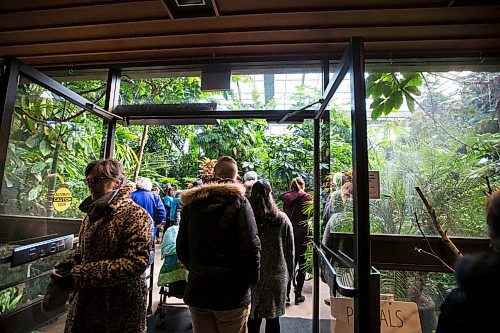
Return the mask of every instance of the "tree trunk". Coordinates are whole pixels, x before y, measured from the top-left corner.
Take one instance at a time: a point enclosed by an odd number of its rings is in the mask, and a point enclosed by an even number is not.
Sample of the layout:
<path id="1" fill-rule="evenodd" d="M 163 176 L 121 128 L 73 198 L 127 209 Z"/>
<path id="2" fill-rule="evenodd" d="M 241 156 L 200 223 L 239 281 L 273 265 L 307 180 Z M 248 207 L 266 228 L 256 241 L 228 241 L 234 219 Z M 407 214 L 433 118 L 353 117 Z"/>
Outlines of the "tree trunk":
<path id="1" fill-rule="evenodd" d="M 133 182 L 136 182 L 138 177 L 141 163 L 144 149 L 145 145 L 147 141 L 148 135 L 148 125 L 145 125 L 143 131 L 141 142 L 137 156 L 138 156 L 138 161 L 135 170 L 134 175 Z"/>
<path id="2" fill-rule="evenodd" d="M 54 207 L 53 206 L 53 201 L 55 193 L 56 182 L 57 172 L 58 158 L 60 150 L 61 144 L 61 140 L 59 137 L 56 139 L 56 143 L 54 151 L 53 159 L 50 172 L 48 176 L 48 190 L 46 198 L 46 203 L 45 207 L 46 211 L 46 216 L 51 217 L 53 216 Z"/>

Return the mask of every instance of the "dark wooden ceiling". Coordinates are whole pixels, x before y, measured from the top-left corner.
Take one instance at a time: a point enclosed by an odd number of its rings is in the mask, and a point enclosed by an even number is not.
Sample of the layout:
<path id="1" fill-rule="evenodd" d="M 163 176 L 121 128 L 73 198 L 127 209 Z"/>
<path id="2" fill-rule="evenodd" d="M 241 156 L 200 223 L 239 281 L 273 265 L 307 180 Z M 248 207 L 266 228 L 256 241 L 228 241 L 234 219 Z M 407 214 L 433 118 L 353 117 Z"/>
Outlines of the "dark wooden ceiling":
<path id="1" fill-rule="evenodd" d="M 203 61 L 218 59 L 309 57 L 339 57 L 351 36 L 364 36 L 366 57 L 419 57 L 426 56 L 455 57 L 476 55 L 483 57 L 500 55 L 500 1 L 434 0 L 281 0 L 206 0 L 206 6 L 176 7 L 176 1 L 194 1 L 190 0 L 146 0 L 142 1 L 122 0 L 0 0 L 0 56 L 13 55 L 38 68 L 60 68 L 84 66 L 102 67 L 111 64 L 151 64 L 175 61 Z"/>

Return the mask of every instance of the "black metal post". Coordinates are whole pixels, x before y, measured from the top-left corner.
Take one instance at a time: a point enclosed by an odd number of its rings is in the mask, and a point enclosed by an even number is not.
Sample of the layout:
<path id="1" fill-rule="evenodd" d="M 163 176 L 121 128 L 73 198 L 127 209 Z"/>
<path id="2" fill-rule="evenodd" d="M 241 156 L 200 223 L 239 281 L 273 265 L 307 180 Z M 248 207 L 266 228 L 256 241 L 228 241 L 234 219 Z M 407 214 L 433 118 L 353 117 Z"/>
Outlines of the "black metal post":
<path id="1" fill-rule="evenodd" d="M 350 42 L 352 53 L 350 70 L 351 88 L 351 104 L 353 164 L 354 230 L 354 257 L 356 266 L 354 279 L 355 287 L 358 291 L 358 297 L 354 300 L 355 312 L 354 333 L 373 333 L 380 332 L 380 324 L 379 313 L 376 313 L 373 304 L 380 301 L 373 299 L 374 293 L 370 282 L 371 264 L 370 241 L 369 200 L 367 134 L 365 98 L 364 61 L 364 54 L 363 39 L 359 37 L 353 37 Z M 377 296 L 379 291 L 375 291 Z"/>
<path id="2" fill-rule="evenodd" d="M 3 58 L 3 70 L 0 85 L 0 110 L 1 114 L 0 119 L 0 178 L 0 193 L 2 188 L 6 161 L 7 150 L 14 111 L 17 91 L 17 89 L 19 82 L 19 62 L 14 57 L 8 56 Z"/>
<path id="3" fill-rule="evenodd" d="M 329 114 L 325 114 L 322 118 L 324 126 L 324 133 L 321 133 L 322 138 L 324 139 L 319 142 L 323 142 L 324 146 L 321 147 L 321 164 L 328 166 L 324 169 L 320 169 L 321 177 L 320 176 L 321 182 L 325 180 L 327 175 L 330 173 L 330 156 L 331 151 L 330 146 L 330 119 Z M 329 73 L 330 75 L 329 64 L 330 64 L 328 59 L 324 59 L 322 62 L 322 74 L 323 88 L 323 92 L 325 91 L 329 83 Z"/>
<path id="4" fill-rule="evenodd" d="M 105 109 L 107 112 L 114 113 L 115 108 L 119 103 L 119 97 L 121 78 L 121 69 L 113 68 L 109 68 L 108 73 L 105 104 Z M 104 158 L 113 158 L 114 154 L 115 141 L 116 125 L 116 119 L 110 120 L 103 120 L 107 126 L 107 133 L 106 140 L 104 144 L 104 148 L 102 151 Z"/>
<path id="5" fill-rule="evenodd" d="M 320 162 L 325 157 L 321 155 L 320 138 L 320 131 L 321 127 L 320 118 L 314 120 L 314 167 L 314 195 L 313 240 L 314 243 L 319 249 L 320 245 L 320 222 L 321 190 L 320 185 L 323 174 L 320 169 Z M 320 259 L 317 252 L 313 249 L 313 332 L 317 333 L 320 331 L 319 308 L 319 288 L 320 284 L 319 261 Z M 325 93 L 329 80 L 329 62 L 326 58 L 322 63 L 323 94 Z M 329 119 L 329 117 L 324 117 L 325 119 Z"/>
<path id="6" fill-rule="evenodd" d="M 318 107 L 314 114 L 314 118 L 321 118 L 329 102 L 338 88 L 342 82 L 345 76 L 349 70 L 349 66 L 351 57 L 351 50 L 349 47 L 344 53 L 337 67 L 336 67 L 331 81 L 329 81 L 323 93 L 322 97 L 323 101 Z"/>
<path id="7" fill-rule="evenodd" d="M 314 168 L 313 172 L 314 180 L 314 196 L 313 235 L 313 241 L 316 245 L 320 243 L 320 199 L 320 167 L 320 119 L 314 119 Z M 316 251 L 313 251 L 313 325 L 313 333 L 319 333 L 319 284 L 320 280 L 319 267 L 319 257 Z"/>
<path id="8" fill-rule="evenodd" d="M 51 91 L 73 103 L 104 119 L 112 120 L 113 119 L 120 118 L 99 107 L 85 98 L 81 96 L 64 86 L 60 83 L 39 71 L 34 69 L 28 65 L 18 60 L 19 72 L 37 84 Z"/>

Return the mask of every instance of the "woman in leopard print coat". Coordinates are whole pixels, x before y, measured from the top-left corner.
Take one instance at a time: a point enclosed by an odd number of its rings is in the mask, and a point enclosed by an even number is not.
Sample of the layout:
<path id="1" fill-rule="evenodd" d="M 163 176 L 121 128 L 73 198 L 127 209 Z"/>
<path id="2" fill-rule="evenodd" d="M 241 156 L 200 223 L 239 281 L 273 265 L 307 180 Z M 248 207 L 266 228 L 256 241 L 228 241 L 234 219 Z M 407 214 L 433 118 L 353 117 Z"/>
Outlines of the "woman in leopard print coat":
<path id="1" fill-rule="evenodd" d="M 130 199 L 132 185 L 123 185 L 125 177 L 121 164 L 114 160 L 108 159 L 91 162 L 85 171 L 86 181 L 91 193 L 90 205 L 83 204 L 79 207 L 87 213 L 81 225 L 78 249 L 69 257 L 57 265 L 52 278 L 58 280 L 58 270 L 70 270 L 69 278 L 62 277 L 60 281 L 70 286 L 74 291 L 69 307 L 65 332 L 126 332 L 137 333 L 146 332 L 146 306 L 147 290 L 144 273 L 149 261 L 149 254 L 152 244 L 152 221 L 148 213 Z"/>

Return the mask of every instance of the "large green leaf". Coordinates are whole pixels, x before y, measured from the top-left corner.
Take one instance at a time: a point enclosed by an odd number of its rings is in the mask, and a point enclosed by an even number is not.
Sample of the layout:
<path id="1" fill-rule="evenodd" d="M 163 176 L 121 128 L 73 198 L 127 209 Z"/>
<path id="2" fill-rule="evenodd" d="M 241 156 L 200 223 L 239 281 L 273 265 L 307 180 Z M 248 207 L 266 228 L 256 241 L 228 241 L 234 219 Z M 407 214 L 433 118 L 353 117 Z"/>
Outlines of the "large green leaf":
<path id="1" fill-rule="evenodd" d="M 51 146 L 49 141 L 43 140 L 42 140 L 39 145 L 40 152 L 41 152 L 43 156 L 46 156 L 50 154 L 51 152 Z"/>
<path id="2" fill-rule="evenodd" d="M 35 134 L 31 136 L 26 140 L 26 144 L 29 148 L 33 148 L 40 144 L 41 138 L 38 134 Z"/>
<path id="3" fill-rule="evenodd" d="M 42 187 L 41 185 L 37 185 L 37 186 L 30 190 L 28 194 L 28 200 L 33 200 L 37 199 L 42 191 Z"/>

